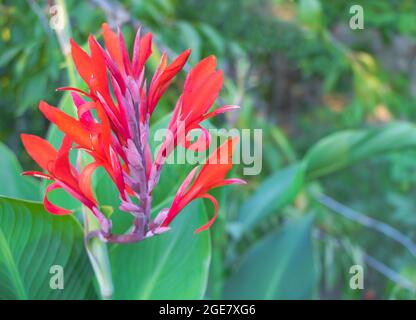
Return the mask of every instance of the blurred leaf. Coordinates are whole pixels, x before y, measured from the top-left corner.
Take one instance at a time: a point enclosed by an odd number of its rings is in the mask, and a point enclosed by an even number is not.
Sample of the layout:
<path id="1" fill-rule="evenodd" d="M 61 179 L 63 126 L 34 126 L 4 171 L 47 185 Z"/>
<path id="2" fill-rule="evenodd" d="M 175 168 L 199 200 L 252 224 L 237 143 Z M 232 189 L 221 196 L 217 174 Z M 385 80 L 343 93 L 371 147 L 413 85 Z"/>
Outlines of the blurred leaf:
<path id="1" fill-rule="evenodd" d="M 111 258 L 116 299 L 201 299 L 205 293 L 207 282 L 211 252 L 209 231 L 204 231 L 196 235 L 192 232 L 208 221 L 202 201 L 198 201 L 190 204 L 175 220 L 172 224 L 172 229 L 166 233 L 134 244 L 125 244 L 116 246 L 110 253 Z"/>
<path id="2" fill-rule="evenodd" d="M 297 163 L 276 172 L 264 180 L 264 182 L 257 188 L 255 193 L 243 204 L 240 213 L 240 221 L 244 229 L 247 230 L 269 215 L 277 211 L 294 200 L 294 199 L 302 187 L 304 180 L 304 167 L 303 163 Z"/>
<path id="3" fill-rule="evenodd" d="M 25 82 L 24 88 L 21 99 L 22 99 L 21 103 L 16 110 L 16 116 L 21 116 L 28 108 L 33 107 L 38 104 L 39 100 L 43 98 L 46 93 L 47 83 L 47 78 L 41 74 L 37 74 L 39 75 L 34 75 L 28 78 Z"/>
<path id="4" fill-rule="evenodd" d="M 331 173 L 373 156 L 402 148 L 416 147 L 416 127 L 412 124 L 404 122 L 395 122 L 382 127 L 338 132 L 327 137 L 321 140 L 310 149 L 305 158 L 307 165 L 307 178 L 314 179 Z"/>
<path id="5" fill-rule="evenodd" d="M 321 5 L 319 0 L 300 0 L 298 8 L 299 12 L 299 18 L 302 23 L 307 27 L 313 31 L 317 31 L 323 28 L 322 13 Z"/>
<path id="6" fill-rule="evenodd" d="M 221 55 L 223 54 L 225 46 L 225 44 L 224 40 L 221 35 L 218 31 L 208 24 L 202 23 L 199 27 L 199 28 L 201 32 L 205 37 L 207 41 L 211 44 L 215 53 Z"/>
<path id="7" fill-rule="evenodd" d="M 198 32 L 194 26 L 188 22 L 184 21 L 181 21 L 177 23 L 178 30 L 179 28 L 180 38 L 184 41 L 184 45 L 189 48 L 192 48 L 192 54 L 190 58 L 193 63 L 195 63 L 201 59 L 201 38 Z"/>
<path id="8" fill-rule="evenodd" d="M 0 197 L 0 300 L 7 299 L 86 299 L 95 297 L 92 287 L 92 280 L 93 274 L 83 244 L 83 232 L 80 226 L 72 216 L 54 216 L 44 211 L 42 204 L 38 203 Z M 50 282 L 56 272 L 50 272 L 50 268 L 55 265 L 62 266 L 64 273 L 64 289 L 55 290 L 50 287 Z"/>
<path id="9" fill-rule="evenodd" d="M 267 236 L 254 245 L 242 260 L 241 264 L 231 276 L 226 285 L 225 294 L 225 299 L 305 299 L 312 298 L 317 279 L 315 268 L 312 240 L 311 241 L 312 214 L 303 218 L 299 221 L 293 222 L 283 227 L 283 229 Z"/>
<path id="10" fill-rule="evenodd" d="M 9 48 L 6 50 L 4 50 L 0 56 L 0 68 L 7 65 L 10 61 L 11 62 L 22 49 L 22 47 L 20 46 L 17 46 Z"/>
<path id="11" fill-rule="evenodd" d="M 5 145 L 0 142 L 0 178 L 2 182 L 0 185 L 0 195 L 12 197 L 16 198 L 20 198 L 32 200 L 40 200 L 39 185 L 33 178 L 29 177 L 25 177 L 21 176 L 22 171 L 23 171 L 14 154 Z"/>

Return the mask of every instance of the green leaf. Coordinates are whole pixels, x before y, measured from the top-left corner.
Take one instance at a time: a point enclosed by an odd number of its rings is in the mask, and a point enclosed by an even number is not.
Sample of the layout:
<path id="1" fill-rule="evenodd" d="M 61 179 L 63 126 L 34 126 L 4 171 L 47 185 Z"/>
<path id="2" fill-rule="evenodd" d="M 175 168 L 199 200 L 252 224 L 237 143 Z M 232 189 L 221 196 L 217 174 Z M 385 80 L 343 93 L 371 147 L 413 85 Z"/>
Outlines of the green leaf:
<path id="1" fill-rule="evenodd" d="M 266 217 L 292 202 L 302 187 L 304 182 L 304 167 L 303 163 L 297 163 L 276 172 L 267 178 L 256 190 L 256 191 L 241 207 L 239 220 L 242 224 L 244 230 L 250 229 L 260 221 Z"/>
<path id="2" fill-rule="evenodd" d="M 309 150 L 305 158 L 307 165 L 307 177 L 310 179 L 318 178 L 344 168 L 373 156 L 403 148 L 416 147 L 416 127 L 412 124 L 404 122 L 395 122 L 382 127 L 357 130 L 349 130 L 336 133 L 329 136 L 321 140 Z"/>
<path id="3" fill-rule="evenodd" d="M 125 244 L 114 247 L 110 254 L 111 259 L 116 299 L 201 299 L 206 289 L 211 252 L 209 231 L 204 231 L 194 236 L 194 232 L 197 228 L 207 222 L 205 211 L 201 200 L 192 203 L 180 213 L 171 226 L 171 230 L 166 233 L 135 244 Z"/>
<path id="4" fill-rule="evenodd" d="M 92 287 L 92 280 L 93 274 L 83 244 L 83 232 L 77 221 L 71 216 L 54 216 L 45 212 L 42 205 L 43 204 L 2 197 L 0 197 L 0 300 L 5 299 L 86 299 L 95 297 Z M 62 266 L 64 275 L 63 289 L 51 289 L 50 282 L 55 273 L 50 273 L 50 268 L 55 265 Z"/>
<path id="5" fill-rule="evenodd" d="M 314 289 L 317 279 L 317 273 L 314 267 L 314 260 L 313 247 L 311 237 L 312 215 L 309 215 L 296 222 L 292 222 L 284 227 L 278 232 L 273 233 L 267 236 L 257 243 L 246 255 L 237 269 L 230 277 L 226 284 L 225 291 L 225 299 L 305 299 L 312 298 Z"/>
<path id="6" fill-rule="evenodd" d="M 201 37 L 197 30 L 195 26 L 188 22 L 181 20 L 183 21 L 178 21 L 176 25 L 180 38 L 183 42 L 184 46 L 187 47 L 192 48 L 192 54 L 190 60 L 195 63 L 200 60 L 201 56 Z"/>
<path id="7" fill-rule="evenodd" d="M 301 23 L 308 28 L 313 31 L 317 31 L 321 30 L 324 26 L 323 24 L 321 4 L 319 0 L 299 0 L 299 18 Z"/>
<path id="8" fill-rule="evenodd" d="M 20 52 L 23 48 L 22 46 L 17 46 L 9 48 L 6 50 L 4 50 L 0 56 L 0 68 L 1 68 L 5 66 L 13 60 Z"/>
<path id="9" fill-rule="evenodd" d="M 6 146 L 0 142 L 0 178 L 3 183 L 0 184 L 0 195 L 12 197 L 17 198 L 22 198 L 32 200 L 40 200 L 39 185 L 33 178 L 29 177 L 24 177 L 19 174 L 23 171 L 17 159 L 10 149 Z"/>

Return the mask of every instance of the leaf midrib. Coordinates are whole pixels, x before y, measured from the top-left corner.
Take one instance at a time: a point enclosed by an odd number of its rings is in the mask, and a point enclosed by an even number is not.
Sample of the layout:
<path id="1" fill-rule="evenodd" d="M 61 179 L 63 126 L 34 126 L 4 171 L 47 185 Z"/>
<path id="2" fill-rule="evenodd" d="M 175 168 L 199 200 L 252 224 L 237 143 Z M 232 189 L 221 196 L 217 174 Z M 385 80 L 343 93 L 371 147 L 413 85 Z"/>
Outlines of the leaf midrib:
<path id="1" fill-rule="evenodd" d="M 142 292 L 140 300 L 141 299 L 150 299 L 150 295 L 154 288 L 156 284 L 156 280 L 159 276 L 164 268 L 165 265 L 169 259 L 169 257 L 172 251 L 175 246 L 177 240 L 180 235 L 178 231 L 175 238 L 173 238 L 163 256 L 163 260 L 159 262 L 155 270 L 153 271 L 152 276 L 147 283 L 143 291 Z"/>

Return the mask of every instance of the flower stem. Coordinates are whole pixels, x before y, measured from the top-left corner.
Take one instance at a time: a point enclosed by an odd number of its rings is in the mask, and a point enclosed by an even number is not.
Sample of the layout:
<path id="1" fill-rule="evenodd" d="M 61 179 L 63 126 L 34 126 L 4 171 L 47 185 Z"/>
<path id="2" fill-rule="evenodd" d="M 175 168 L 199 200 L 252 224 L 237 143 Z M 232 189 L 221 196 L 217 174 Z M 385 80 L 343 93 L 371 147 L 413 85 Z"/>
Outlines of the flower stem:
<path id="1" fill-rule="evenodd" d="M 107 300 L 112 299 L 113 291 L 113 285 L 111 269 L 108 253 L 107 243 L 103 242 L 99 237 L 92 237 L 88 239 L 87 235 L 95 231 L 99 230 L 100 227 L 98 222 L 89 210 L 83 206 L 83 210 L 85 234 L 85 246 L 96 277 L 102 299 Z"/>

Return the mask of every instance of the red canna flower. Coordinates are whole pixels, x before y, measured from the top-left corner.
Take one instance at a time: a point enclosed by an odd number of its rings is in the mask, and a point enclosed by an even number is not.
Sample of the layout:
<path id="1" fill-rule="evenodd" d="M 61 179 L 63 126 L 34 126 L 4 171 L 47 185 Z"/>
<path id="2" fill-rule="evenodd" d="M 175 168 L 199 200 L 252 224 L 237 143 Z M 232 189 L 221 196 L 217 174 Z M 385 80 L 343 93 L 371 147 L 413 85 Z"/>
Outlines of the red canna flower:
<path id="1" fill-rule="evenodd" d="M 189 73 L 185 81 L 183 94 L 179 98 L 168 127 L 171 134 L 161 147 L 157 155 L 151 174 L 151 181 L 154 186 L 158 181 L 162 167 L 165 160 L 179 143 L 187 148 L 200 151 L 209 147 L 211 139 L 208 131 L 200 125 L 202 121 L 224 112 L 239 108 L 238 106 L 228 105 L 218 108 L 211 112 L 208 112 L 217 98 L 220 90 L 223 84 L 223 75 L 221 70 L 216 70 L 216 58 L 213 56 L 209 56 L 198 63 Z M 203 133 L 195 143 L 191 145 L 186 138 L 189 132 L 195 129 L 200 129 Z"/>
<path id="2" fill-rule="evenodd" d="M 48 193 L 55 189 L 62 188 L 91 210 L 102 226 L 99 234 L 103 240 L 113 242 L 134 242 L 169 230 L 169 224 L 186 205 L 196 198 L 206 198 L 212 201 L 215 207 L 215 216 L 196 232 L 204 230 L 212 224 L 218 213 L 218 202 L 208 191 L 221 185 L 245 183 L 238 179 L 224 179 L 232 165 L 232 151 L 237 142 L 236 138 L 228 140 L 213 153 L 196 176 L 197 168 L 192 170 L 179 189 L 170 208 L 163 209 L 153 221 L 150 215 L 153 190 L 159 179 L 165 157 L 180 143 L 191 149 L 202 142 L 210 142 L 209 132 L 201 126 L 201 122 L 211 117 L 238 107 L 229 105 L 209 111 L 218 96 L 223 83 L 223 72 L 216 69 L 216 59 L 212 55 L 198 63 L 189 73 L 185 80 L 183 92 L 178 100 L 168 127 L 174 138 L 167 138 L 153 162 L 149 144 L 150 119 L 161 98 L 173 80 L 188 60 L 191 50 L 184 51 L 169 64 L 166 53 L 162 58 L 148 86 L 144 78 L 146 62 L 152 53 L 152 34 L 148 33 L 141 37 L 139 29 L 136 36 L 131 60 L 121 32 L 115 33 L 104 23 L 102 27 L 105 48 L 92 36 L 88 37 L 89 54 L 71 39 L 71 53 L 77 71 L 88 87 L 87 92 L 69 86 L 58 90 L 69 90 L 77 112 L 77 119 L 41 100 L 39 107 L 44 116 L 65 135 L 60 149 L 56 150 L 44 139 L 23 133 L 22 140 L 28 153 L 45 172 L 31 171 L 23 174 L 52 180 L 45 193 L 44 202 L 45 208 L 53 214 L 62 215 L 72 211 L 57 206 L 48 200 Z M 121 204 L 119 208 L 135 218 L 130 232 L 120 235 L 111 234 L 111 222 L 100 211 L 91 186 L 91 176 L 98 167 L 103 167 L 118 189 Z M 71 150 L 83 151 L 92 156 L 93 161 L 82 168 L 75 167 L 70 163 L 69 154 Z M 186 140 L 186 136 L 192 129 L 201 129 L 203 134 L 198 142 L 191 145 Z M 187 128 L 181 136 L 182 124 Z"/>
<path id="3" fill-rule="evenodd" d="M 91 189 L 91 176 L 96 164 L 92 163 L 86 166 L 80 174 L 70 163 L 69 154 L 73 141 L 67 136 L 64 137 L 61 147 L 58 151 L 47 141 L 34 135 L 22 134 L 21 139 L 28 153 L 41 168 L 47 172 L 46 174 L 38 171 L 28 171 L 23 173 L 23 175 L 30 175 L 54 181 L 46 188 L 44 199 L 44 207 L 51 213 L 57 215 L 62 215 L 71 214 L 72 211 L 59 207 L 51 203 L 48 199 L 48 195 L 50 191 L 60 188 L 64 189 L 68 193 L 87 207 L 92 211 L 107 232 L 109 228 L 109 223 L 103 215 L 98 211 L 98 206 Z"/>
<path id="4" fill-rule="evenodd" d="M 99 103 L 90 102 L 82 104 L 78 106 L 78 116 L 80 120 L 77 120 L 66 114 L 57 108 L 49 105 L 42 100 L 39 105 L 40 111 L 44 114 L 47 119 L 53 123 L 73 141 L 77 143 L 78 147 L 88 152 L 95 160 L 95 169 L 102 165 L 115 183 L 120 192 L 123 199 L 125 198 L 124 191 L 125 188 L 120 162 L 115 159 L 115 151 L 112 145 L 114 141 L 112 139 L 110 127 L 107 119 Z M 90 112 L 91 109 L 96 109 L 97 113 L 102 121 L 99 123 L 95 122 Z"/>
<path id="5" fill-rule="evenodd" d="M 167 227 L 183 208 L 192 201 L 199 198 L 205 198 L 210 200 L 213 204 L 215 208 L 215 213 L 212 219 L 206 224 L 195 231 L 197 233 L 210 227 L 217 217 L 219 208 L 217 200 L 207 192 L 212 189 L 229 184 L 245 184 L 245 181 L 238 179 L 225 179 L 225 177 L 232 167 L 232 156 L 234 148 L 238 141 L 238 138 L 230 138 L 217 149 L 213 153 L 208 159 L 206 164 L 202 168 L 192 183 L 198 167 L 194 168 L 186 178 L 178 190 L 174 199 L 172 205 L 166 215 L 166 217 L 161 224 L 161 227 Z"/>

